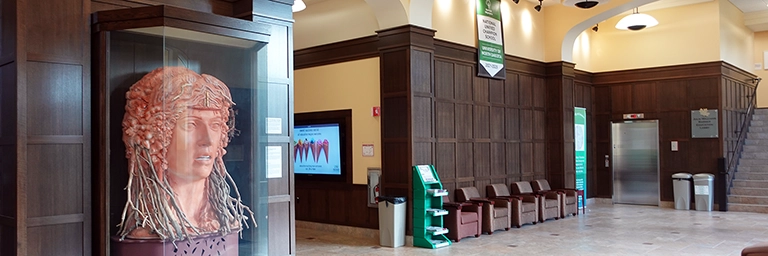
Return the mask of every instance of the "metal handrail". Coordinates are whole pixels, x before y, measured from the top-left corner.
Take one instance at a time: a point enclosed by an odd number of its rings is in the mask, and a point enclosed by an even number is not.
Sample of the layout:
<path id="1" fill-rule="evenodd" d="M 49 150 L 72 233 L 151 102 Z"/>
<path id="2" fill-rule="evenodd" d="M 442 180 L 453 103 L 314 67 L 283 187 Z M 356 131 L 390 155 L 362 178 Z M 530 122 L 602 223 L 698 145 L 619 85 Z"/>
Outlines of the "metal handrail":
<path id="1" fill-rule="evenodd" d="M 762 79 L 763 78 L 756 78 L 751 81 L 756 84 L 750 96 L 750 102 L 746 112 L 746 115 L 738 131 L 737 142 L 733 149 L 731 157 L 728 159 L 728 163 L 725 170 L 726 180 L 726 200 L 732 186 L 733 178 L 734 178 L 735 166 L 738 162 L 739 157 L 741 154 L 743 146 L 747 132 L 747 126 L 751 120 L 753 114 L 756 107 L 756 97 L 757 89 Z"/>

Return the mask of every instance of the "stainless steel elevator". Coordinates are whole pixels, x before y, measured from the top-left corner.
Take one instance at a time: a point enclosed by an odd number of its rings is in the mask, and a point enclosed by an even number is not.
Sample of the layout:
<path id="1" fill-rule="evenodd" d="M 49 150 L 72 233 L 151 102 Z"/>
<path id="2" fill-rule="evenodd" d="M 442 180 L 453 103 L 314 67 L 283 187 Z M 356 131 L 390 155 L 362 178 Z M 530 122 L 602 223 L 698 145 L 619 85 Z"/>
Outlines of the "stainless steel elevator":
<path id="1" fill-rule="evenodd" d="M 658 128 L 658 120 L 642 120 L 640 121 L 628 121 L 617 123 L 612 123 L 613 185 L 613 203 L 649 205 L 659 205 L 659 151 Z"/>

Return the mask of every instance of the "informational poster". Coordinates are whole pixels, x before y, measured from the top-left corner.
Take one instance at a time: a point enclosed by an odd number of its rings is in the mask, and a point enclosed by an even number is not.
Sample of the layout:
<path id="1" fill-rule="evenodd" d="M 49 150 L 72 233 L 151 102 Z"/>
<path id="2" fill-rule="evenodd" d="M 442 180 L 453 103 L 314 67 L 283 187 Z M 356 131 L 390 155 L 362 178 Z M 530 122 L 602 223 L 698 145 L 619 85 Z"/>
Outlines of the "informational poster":
<path id="1" fill-rule="evenodd" d="M 477 0 L 476 11 L 477 16 L 476 21 L 477 25 L 478 45 L 478 76 L 487 77 L 498 79 L 505 79 L 504 64 L 505 55 L 503 43 L 503 33 L 500 6 L 500 0 Z"/>
<path id="2" fill-rule="evenodd" d="M 417 167 L 424 183 L 432 183 L 437 181 L 433 174 L 429 165 L 418 165 Z"/>
<path id="3" fill-rule="evenodd" d="M 279 146 L 266 146 L 266 156 L 267 174 L 267 178 L 282 178 L 282 148 Z"/>
<path id="4" fill-rule="evenodd" d="M 587 158 L 586 117 L 586 108 L 575 107 L 574 112 L 574 135 L 575 157 L 576 189 L 583 190 L 585 195 L 587 190 L 586 183 Z M 585 202 L 583 202 L 582 197 L 578 197 L 578 207 L 580 208 L 584 207 Z"/>
<path id="5" fill-rule="evenodd" d="M 265 119 L 267 124 L 266 133 L 269 134 L 281 134 L 282 132 L 282 119 L 280 118 L 269 118 L 269 117 Z"/>

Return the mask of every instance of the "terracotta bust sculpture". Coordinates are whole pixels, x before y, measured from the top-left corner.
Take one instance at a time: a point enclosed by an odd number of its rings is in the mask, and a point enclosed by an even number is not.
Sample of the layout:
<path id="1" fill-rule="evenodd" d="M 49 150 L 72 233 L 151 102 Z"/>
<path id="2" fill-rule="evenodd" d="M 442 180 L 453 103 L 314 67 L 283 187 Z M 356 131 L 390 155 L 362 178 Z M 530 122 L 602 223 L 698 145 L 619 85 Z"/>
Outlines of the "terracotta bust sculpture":
<path id="1" fill-rule="evenodd" d="M 227 234 L 248 226 L 248 217 L 255 226 L 253 212 L 241 202 L 237 188 L 226 169 L 222 158 L 234 130 L 233 101 L 228 87 L 221 80 L 209 75 L 201 75 L 182 67 L 165 67 L 154 70 L 135 83 L 126 94 L 126 111 L 123 121 L 123 140 L 126 146 L 126 156 L 129 161 L 129 179 L 127 187 L 128 199 L 123 211 L 119 234 L 120 238 L 155 239 L 175 241 L 206 234 Z M 231 191 L 235 192 L 235 197 L 230 196 Z"/>

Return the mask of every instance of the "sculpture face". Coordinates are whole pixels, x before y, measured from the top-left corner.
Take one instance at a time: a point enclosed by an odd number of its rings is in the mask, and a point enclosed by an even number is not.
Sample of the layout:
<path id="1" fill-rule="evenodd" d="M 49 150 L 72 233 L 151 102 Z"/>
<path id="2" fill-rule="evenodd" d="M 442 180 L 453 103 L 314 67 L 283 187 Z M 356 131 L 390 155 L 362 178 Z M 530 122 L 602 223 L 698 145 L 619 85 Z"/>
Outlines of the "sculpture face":
<path id="1" fill-rule="evenodd" d="M 120 225 L 120 237 L 166 239 L 175 241 L 208 233 L 226 234 L 248 226 L 246 220 L 250 218 L 255 228 L 255 218 L 251 210 L 241 202 L 239 193 L 227 171 L 222 158 L 226 153 L 225 148 L 234 132 L 234 104 L 228 87 L 217 78 L 181 67 L 165 67 L 155 69 L 133 85 L 126 95 L 125 115 L 123 121 L 123 140 L 126 145 L 126 156 L 129 161 L 129 179 L 127 189 L 129 198 L 123 211 L 123 220 Z"/>
<path id="2" fill-rule="evenodd" d="M 175 125 L 166 157 L 168 162 L 168 167 L 167 174 L 169 178 L 179 181 L 196 181 L 207 178 L 212 173 L 214 161 L 218 158 L 223 134 L 221 129 L 226 129 L 226 122 L 220 115 L 220 111 L 189 108 L 187 111 L 181 114 Z"/>

